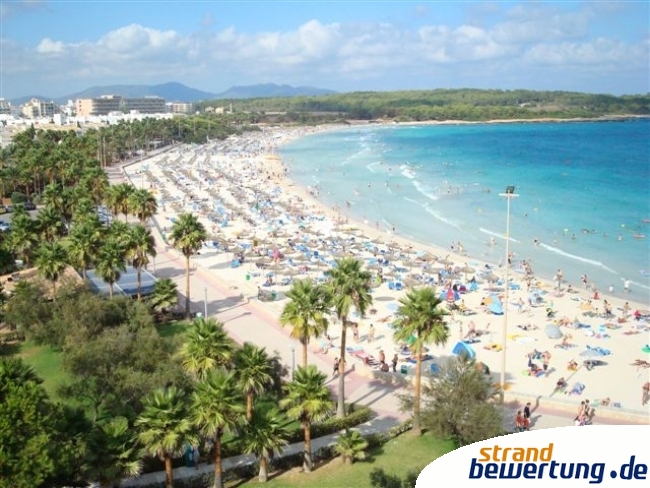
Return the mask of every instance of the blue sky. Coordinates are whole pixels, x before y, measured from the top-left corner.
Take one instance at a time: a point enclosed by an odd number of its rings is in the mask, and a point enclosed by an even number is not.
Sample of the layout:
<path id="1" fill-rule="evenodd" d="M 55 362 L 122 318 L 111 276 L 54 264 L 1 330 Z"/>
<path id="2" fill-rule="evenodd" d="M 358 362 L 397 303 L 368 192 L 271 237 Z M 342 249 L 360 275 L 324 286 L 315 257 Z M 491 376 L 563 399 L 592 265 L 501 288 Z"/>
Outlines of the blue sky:
<path id="1" fill-rule="evenodd" d="M 217 93 L 235 85 L 266 83 L 315 86 L 340 91 L 457 88 L 461 87 L 510 89 L 561 90 L 619 94 L 648 93 L 650 89 L 650 1 L 613 2 L 487 1 L 476 2 L 345 1 L 88 1 L 2 0 L 0 7 L 0 97 L 9 99 L 30 95 L 58 97 L 96 85 L 123 84 L 155 84 L 177 81 L 198 89 Z"/>

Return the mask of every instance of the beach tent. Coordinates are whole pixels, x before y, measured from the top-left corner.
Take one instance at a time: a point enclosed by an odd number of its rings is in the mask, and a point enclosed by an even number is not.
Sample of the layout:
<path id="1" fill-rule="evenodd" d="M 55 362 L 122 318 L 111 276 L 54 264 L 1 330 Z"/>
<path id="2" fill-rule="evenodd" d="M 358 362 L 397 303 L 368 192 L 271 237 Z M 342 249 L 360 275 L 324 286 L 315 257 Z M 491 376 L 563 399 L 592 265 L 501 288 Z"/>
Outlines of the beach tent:
<path id="1" fill-rule="evenodd" d="M 503 315 L 504 312 L 502 303 L 497 295 L 491 295 L 488 297 L 487 306 L 488 310 L 495 315 Z"/>
<path id="2" fill-rule="evenodd" d="M 463 356 L 469 359 L 473 359 L 476 355 L 475 352 L 470 345 L 462 341 L 457 342 L 452 351 L 453 354 L 457 356 Z"/>
<path id="3" fill-rule="evenodd" d="M 545 332 L 548 338 L 553 339 L 559 339 L 563 337 L 563 333 L 562 332 L 558 326 L 554 324 L 547 324 L 545 328 Z"/>

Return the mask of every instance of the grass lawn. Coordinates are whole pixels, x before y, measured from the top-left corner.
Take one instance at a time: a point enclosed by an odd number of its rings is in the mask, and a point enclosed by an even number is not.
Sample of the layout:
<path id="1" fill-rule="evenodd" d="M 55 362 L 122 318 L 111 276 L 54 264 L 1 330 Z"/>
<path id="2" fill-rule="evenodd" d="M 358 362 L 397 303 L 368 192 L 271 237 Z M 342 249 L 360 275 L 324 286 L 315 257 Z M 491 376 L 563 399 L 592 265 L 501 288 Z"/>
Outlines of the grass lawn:
<path id="1" fill-rule="evenodd" d="M 21 342 L 16 355 L 22 358 L 27 364 L 33 367 L 36 372 L 43 380 L 43 385 L 50 397 L 54 399 L 58 399 L 56 392 L 57 388 L 71 378 L 63 369 L 62 364 L 62 355 L 48 346 L 39 346 L 30 341 Z"/>
<path id="2" fill-rule="evenodd" d="M 173 320 L 162 324 L 156 325 L 156 328 L 160 336 L 164 338 L 173 337 L 180 335 L 184 335 L 187 331 L 190 324 L 186 321 L 177 321 Z"/>
<path id="3" fill-rule="evenodd" d="M 370 472 L 376 468 L 380 468 L 390 475 L 395 475 L 403 479 L 409 471 L 414 471 L 418 474 L 433 460 L 453 450 L 454 446 L 452 442 L 439 440 L 427 434 L 417 437 L 408 432 L 369 452 L 365 461 L 357 461 L 352 465 L 343 464 L 339 457 L 321 464 L 310 474 L 301 473 L 301 468 L 297 468 L 281 473 L 272 473 L 268 486 L 274 488 L 287 488 L 312 486 L 320 488 L 370 488 Z M 245 482 L 234 482 L 227 484 L 227 488 L 260 486 L 256 478 Z"/>

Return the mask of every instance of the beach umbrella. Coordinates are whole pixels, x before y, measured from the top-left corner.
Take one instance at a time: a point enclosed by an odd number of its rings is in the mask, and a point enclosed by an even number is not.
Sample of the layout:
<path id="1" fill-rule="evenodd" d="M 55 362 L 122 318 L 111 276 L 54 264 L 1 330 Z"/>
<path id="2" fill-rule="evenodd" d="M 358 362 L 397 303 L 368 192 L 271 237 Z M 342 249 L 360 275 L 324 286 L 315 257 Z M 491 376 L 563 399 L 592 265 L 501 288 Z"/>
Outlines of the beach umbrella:
<path id="1" fill-rule="evenodd" d="M 467 279 L 467 274 L 471 273 L 475 273 L 476 269 L 470 266 L 465 263 L 465 265 L 457 270 L 460 272 L 465 274 L 465 278 Z"/>
<path id="2" fill-rule="evenodd" d="M 603 352 L 601 350 L 587 347 L 588 348 L 583 351 L 579 354 L 581 357 L 590 358 L 599 358 L 604 356 Z"/>
<path id="3" fill-rule="evenodd" d="M 422 284 L 421 282 L 412 278 L 405 278 L 403 281 L 403 282 L 407 287 L 414 288 Z"/>
<path id="4" fill-rule="evenodd" d="M 454 262 L 447 257 L 440 259 L 437 262 L 445 266 L 450 266 L 454 264 Z"/>
<path id="5" fill-rule="evenodd" d="M 562 332 L 558 326 L 554 324 L 547 324 L 545 328 L 545 332 L 548 338 L 553 339 L 559 339 L 563 337 L 563 333 Z"/>

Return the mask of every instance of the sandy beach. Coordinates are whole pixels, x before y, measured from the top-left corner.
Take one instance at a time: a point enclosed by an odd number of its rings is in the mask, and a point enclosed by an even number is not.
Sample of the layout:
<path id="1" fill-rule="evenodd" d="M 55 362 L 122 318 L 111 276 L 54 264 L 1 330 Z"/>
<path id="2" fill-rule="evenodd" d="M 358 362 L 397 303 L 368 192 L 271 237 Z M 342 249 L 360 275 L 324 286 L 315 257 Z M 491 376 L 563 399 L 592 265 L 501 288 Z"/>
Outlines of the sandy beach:
<path id="1" fill-rule="evenodd" d="M 386 373 L 408 380 L 415 365 L 407 349 L 393 342 L 391 323 L 399 301 L 413 286 L 434 285 L 447 303 L 450 340 L 444 347 L 430 347 L 423 371 L 451 356 L 458 343 L 488 367 L 498 383 L 503 346 L 502 337 L 507 318 L 506 377 L 509 397 L 540 399 L 570 408 L 587 399 L 604 415 L 633 415 L 650 421 L 650 405 L 641 403 L 643 385 L 650 380 L 650 304 L 636 303 L 625 293 L 595 297 L 582 283 L 548 282 L 512 269 L 505 283 L 505 267 L 491 267 L 460 250 L 454 253 L 444 249 L 414 243 L 365 222 L 347 220 L 344 211 L 321 204 L 316 189 L 303 188 L 291 181 L 284 163 L 277 154 L 278 146 L 312 131 L 332 128 L 270 128 L 202 146 L 181 146 L 123 169 L 134 185 L 152 189 L 158 200 L 160 210 L 155 220 L 163 235 L 169 231 L 176 215 L 185 211 L 199 215 L 211 238 L 194 260 L 194 265 L 210 272 L 230 288 L 256 300 L 277 317 L 286 303 L 285 294 L 294 279 L 312 279 L 323 283 L 334 260 L 343 256 L 358 256 L 374 275 L 373 308 L 365 318 L 351 317 L 358 325 L 358 335 L 348 329 L 348 365 L 369 379 L 378 373 L 376 366 L 366 364 L 384 353 L 388 362 L 398 354 L 397 373 Z M 332 361 L 337 355 L 341 326 L 332 320 L 330 332 L 333 347 L 326 355 L 327 341 L 313 341 L 311 348 Z M 561 378 L 567 387 L 555 388 Z M 503 315 L 507 288 L 507 313 Z"/>

